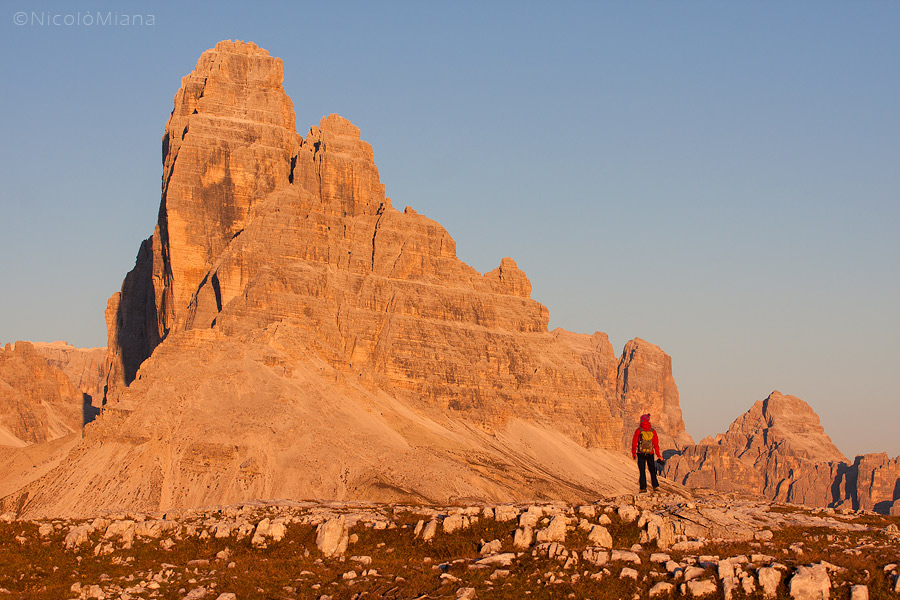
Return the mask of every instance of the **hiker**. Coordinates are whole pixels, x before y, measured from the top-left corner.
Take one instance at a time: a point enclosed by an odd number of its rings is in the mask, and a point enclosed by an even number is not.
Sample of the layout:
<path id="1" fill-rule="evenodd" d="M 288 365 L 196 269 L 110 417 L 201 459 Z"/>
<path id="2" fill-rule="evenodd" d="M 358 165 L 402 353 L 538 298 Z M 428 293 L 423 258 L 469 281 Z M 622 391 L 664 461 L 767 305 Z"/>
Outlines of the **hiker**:
<path id="1" fill-rule="evenodd" d="M 633 460 L 637 460 L 639 471 L 639 486 L 641 492 L 646 492 L 647 486 L 645 467 L 649 470 L 654 491 L 658 488 L 657 471 L 654 455 L 655 454 L 663 465 L 664 463 L 659 447 L 658 435 L 650 423 L 650 413 L 640 416 L 640 425 L 635 431 L 632 442 L 632 454 Z"/>

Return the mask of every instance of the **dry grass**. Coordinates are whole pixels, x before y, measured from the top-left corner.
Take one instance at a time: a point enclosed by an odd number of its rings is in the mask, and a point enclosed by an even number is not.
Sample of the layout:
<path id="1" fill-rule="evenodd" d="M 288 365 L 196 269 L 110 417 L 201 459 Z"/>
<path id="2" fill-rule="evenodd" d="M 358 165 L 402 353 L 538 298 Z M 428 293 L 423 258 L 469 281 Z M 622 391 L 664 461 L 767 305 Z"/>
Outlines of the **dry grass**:
<path id="1" fill-rule="evenodd" d="M 342 559 L 324 559 L 315 546 L 315 526 L 291 524 L 284 539 L 266 549 L 253 549 L 249 540 L 184 537 L 170 551 L 160 549 L 159 540 L 135 541 L 133 548 L 95 557 L 92 549 L 101 541 L 97 532 L 78 555 L 64 550 L 65 528 L 54 531 L 47 539 L 40 539 L 37 525 L 29 523 L 0 523 L 0 589 L 0 599 L 55 600 L 79 597 L 71 590 L 74 583 L 132 591 L 131 597 L 181 600 L 191 589 L 206 587 L 208 599 L 215 600 L 221 592 L 233 592 L 239 600 L 264 599 L 317 599 L 327 595 L 333 600 L 455 598 L 458 589 L 472 586 L 481 600 L 608 599 L 647 597 L 647 589 L 657 581 L 678 582 L 658 573 L 664 569 L 649 562 L 652 545 L 642 550 L 642 565 L 609 564 L 605 570 L 581 561 L 573 568 L 565 569 L 561 561 L 526 551 L 509 567 L 482 567 L 476 564 L 483 541 L 500 540 L 503 552 L 511 552 L 515 523 L 481 519 L 468 528 L 450 535 L 439 532 L 430 543 L 414 539 L 412 529 L 421 515 L 400 512 L 392 518 L 397 528 L 378 530 L 360 525 L 352 530 L 359 537 Z M 833 598 L 849 599 L 849 584 L 867 583 L 872 599 L 895 597 L 882 566 L 899 560 L 897 542 L 880 530 L 852 532 L 823 528 L 793 527 L 777 531 L 772 542 L 722 543 L 707 546 L 700 554 L 721 556 L 769 554 L 788 567 L 826 561 L 844 570 L 832 574 Z M 628 548 L 640 538 L 636 523 L 622 522 L 614 513 L 609 528 L 617 548 Z M 585 533 L 577 529 L 567 536 L 566 548 L 579 555 L 590 544 Z M 618 578 L 623 565 L 636 568 L 639 581 Z M 883 527 L 897 520 L 870 516 L 872 526 Z M 158 590 L 134 588 L 138 583 L 151 581 L 158 578 Z M 675 560 L 691 560 L 685 553 L 670 553 Z M 784 580 L 778 598 L 789 598 Z M 370 564 L 353 561 L 353 557 L 370 557 Z M 710 567 L 703 577 L 715 577 L 715 567 Z M 215 555 L 228 549 L 229 556 L 222 560 Z M 763 598 L 760 590 L 748 598 Z M 353 570 L 357 577 L 344 579 Z M 599 580 L 590 576 L 601 572 Z"/>

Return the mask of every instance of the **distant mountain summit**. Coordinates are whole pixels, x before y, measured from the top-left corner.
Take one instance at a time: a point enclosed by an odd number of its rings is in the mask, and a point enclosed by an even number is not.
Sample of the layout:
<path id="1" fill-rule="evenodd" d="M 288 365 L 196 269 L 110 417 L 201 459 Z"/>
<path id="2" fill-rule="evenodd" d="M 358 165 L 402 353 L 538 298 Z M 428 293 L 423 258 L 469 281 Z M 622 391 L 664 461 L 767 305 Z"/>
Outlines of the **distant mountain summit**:
<path id="1" fill-rule="evenodd" d="M 660 435 L 678 448 L 688 444 L 668 356 L 651 344 L 635 339 L 617 361 L 605 334 L 586 336 L 548 329 L 548 309 L 531 298 L 531 283 L 510 257 L 484 275 L 458 259 L 454 240 L 442 226 L 411 209 L 396 210 L 385 196 L 371 148 L 354 125 L 339 115 L 326 116 L 303 137 L 296 132 L 292 102 L 282 90 L 283 63 L 252 43 L 224 41 L 202 54 L 194 71 L 183 79 L 163 139 L 163 176 L 159 217 L 153 235 L 141 245 L 134 267 L 106 308 L 109 337 L 105 410 L 63 464 L 2 502 L 22 515 L 88 514 L 106 508 L 154 510 L 275 498 L 435 502 L 535 499 L 588 500 L 634 490 L 637 478 L 623 444 L 642 412 L 657 412 Z"/>
<path id="2" fill-rule="evenodd" d="M 900 459 L 890 461 L 886 455 L 867 455 L 859 457 L 852 463 L 839 451 L 822 427 L 818 416 L 808 404 L 799 398 L 774 391 L 764 400 L 756 402 L 749 410 L 734 421 L 725 433 L 703 440 L 695 446 L 690 446 L 668 461 L 665 471 L 666 476 L 685 486 L 754 493 L 774 501 L 808 505 L 860 508 L 888 513 L 900 496 Z"/>

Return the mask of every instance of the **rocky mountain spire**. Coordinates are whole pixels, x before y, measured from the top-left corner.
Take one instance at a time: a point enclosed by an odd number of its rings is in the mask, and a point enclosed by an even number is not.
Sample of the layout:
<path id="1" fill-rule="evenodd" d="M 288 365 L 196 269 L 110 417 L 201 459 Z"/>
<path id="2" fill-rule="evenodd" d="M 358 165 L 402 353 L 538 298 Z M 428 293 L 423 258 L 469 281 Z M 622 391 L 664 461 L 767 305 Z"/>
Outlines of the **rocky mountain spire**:
<path id="1" fill-rule="evenodd" d="M 252 43 L 224 41 L 202 54 L 194 71 L 182 79 L 162 141 L 163 173 L 159 218 L 153 236 L 142 244 L 134 270 L 127 276 L 121 291 L 110 298 L 106 314 L 109 338 L 108 392 L 132 382 L 139 366 L 170 332 L 184 328 L 195 293 L 221 252 L 244 229 L 251 207 L 261 198 L 290 183 L 294 156 L 302 141 L 296 132 L 293 104 L 282 88 L 283 63 Z"/>
<path id="2" fill-rule="evenodd" d="M 59 468 L 21 492 L 22 511 L 79 511 L 106 505 L 166 508 L 270 497 L 438 501 L 532 497 L 586 499 L 600 493 L 619 493 L 634 485 L 630 461 L 621 453 L 622 425 L 610 408 L 615 372 L 597 376 L 586 367 L 571 344 L 548 331 L 549 311 L 531 297 L 531 282 L 512 258 L 502 258 L 498 267 L 483 275 L 457 258 L 455 241 L 441 225 L 409 208 L 399 212 L 384 195 L 372 149 L 348 119 L 329 114 L 302 139 L 294 130 L 293 106 L 281 88 L 282 63 L 251 43 L 222 42 L 201 57 L 194 72 L 184 78 L 163 138 L 163 185 L 158 224 L 152 237 L 142 244 L 136 264 L 108 305 L 109 363 L 105 414 L 86 429 L 84 441 Z"/>

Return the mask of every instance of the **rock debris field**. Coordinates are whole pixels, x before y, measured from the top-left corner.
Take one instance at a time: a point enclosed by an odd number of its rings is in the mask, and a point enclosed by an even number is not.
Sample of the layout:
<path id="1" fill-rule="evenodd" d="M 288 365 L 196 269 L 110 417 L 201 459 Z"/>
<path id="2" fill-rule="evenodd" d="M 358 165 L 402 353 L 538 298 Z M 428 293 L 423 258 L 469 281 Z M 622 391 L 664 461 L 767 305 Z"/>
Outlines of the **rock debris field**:
<path id="1" fill-rule="evenodd" d="M 773 505 L 722 495 L 687 500 L 670 494 L 613 497 L 580 507 L 556 503 L 492 505 L 440 508 L 394 504 L 326 503 L 273 501 L 154 514 L 105 514 L 90 520 L 16 520 L 12 512 L 0 516 L 0 599 L 158 599 L 200 600 L 286 599 L 567 598 L 722 598 L 863 599 L 900 598 L 900 519 L 864 511 L 811 509 L 790 505 Z"/>

